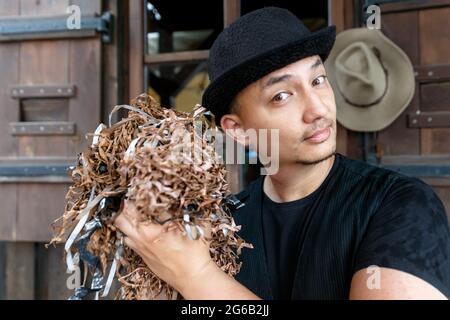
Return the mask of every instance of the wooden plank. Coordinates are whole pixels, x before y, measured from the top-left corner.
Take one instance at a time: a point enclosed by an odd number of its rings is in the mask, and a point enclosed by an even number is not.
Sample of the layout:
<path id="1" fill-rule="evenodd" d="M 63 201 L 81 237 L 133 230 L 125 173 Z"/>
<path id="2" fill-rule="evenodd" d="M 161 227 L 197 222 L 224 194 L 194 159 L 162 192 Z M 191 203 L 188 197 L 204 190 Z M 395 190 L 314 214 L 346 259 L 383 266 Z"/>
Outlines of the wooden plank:
<path id="1" fill-rule="evenodd" d="M 393 14 L 386 14 L 382 12 L 382 16 L 381 20 L 383 33 L 402 49 L 408 56 L 413 64 L 417 66 L 420 62 L 419 57 L 419 44 L 418 40 L 419 34 L 419 16 L 417 11 L 412 11 L 410 12 L 401 12 Z"/>
<path id="2" fill-rule="evenodd" d="M 351 28 L 354 26 L 355 12 L 355 8 L 354 1 L 352 0 L 344 0 L 344 24 L 346 29 Z"/>
<path id="3" fill-rule="evenodd" d="M 11 157 L 17 156 L 17 152 L 16 139 L 9 135 L 8 128 L 9 122 L 18 121 L 19 119 L 19 110 L 17 101 L 15 101 L 10 97 L 8 88 L 10 84 L 18 81 L 19 59 L 19 45 L 15 43 L 9 43 L 0 45 L 0 74 L 1 72 L 0 82 L 0 158 Z M 11 16 L 15 16 L 19 15 L 20 9 L 18 0 L 7 0 L 3 1 L 0 1 L 0 17 Z"/>
<path id="4" fill-rule="evenodd" d="M 433 165 L 448 164 L 450 161 L 450 155 L 399 155 L 397 156 L 384 156 L 380 164 L 386 165 L 393 164 L 416 164 Z"/>
<path id="5" fill-rule="evenodd" d="M 67 278 L 71 275 L 66 272 L 66 264 L 65 264 L 63 251 L 64 251 L 63 245 L 59 245 L 56 247 L 45 248 L 44 243 L 38 243 L 36 247 L 37 266 L 36 269 L 36 295 L 35 299 L 42 300 L 65 300 L 73 294 L 73 290 L 69 290 L 67 287 Z"/>
<path id="6" fill-rule="evenodd" d="M 67 40 L 60 40 L 56 41 L 32 41 L 21 43 L 20 54 L 20 68 L 19 73 L 20 75 L 19 84 L 24 85 L 33 85 L 40 84 L 45 85 L 58 83 L 59 84 L 68 83 L 68 63 L 69 49 Z M 64 137 L 27 137 L 18 137 L 18 152 L 19 156 L 32 156 L 59 155 L 63 156 L 67 155 L 68 149 L 68 138 Z"/>
<path id="7" fill-rule="evenodd" d="M 5 298 L 9 300 L 26 299 L 34 299 L 35 285 L 35 247 L 33 243 L 25 242 L 20 242 L 14 243 L 9 241 L 6 245 L 6 254 L 5 284 Z"/>
<path id="8" fill-rule="evenodd" d="M 450 132 L 450 128 L 425 128 L 421 130 L 421 154 L 450 154 L 450 146 L 449 142 Z"/>
<path id="9" fill-rule="evenodd" d="M 82 151 L 86 145 L 85 135 L 89 132 L 93 132 L 100 121 L 101 113 L 101 94 L 102 84 L 101 79 L 102 75 L 101 60 L 101 43 L 99 39 L 91 39 L 87 40 L 73 40 L 70 44 L 70 59 L 69 63 L 70 71 L 70 83 L 73 83 L 77 88 L 77 96 L 69 100 L 69 119 L 77 124 L 77 134 L 69 140 L 69 147 L 68 154 L 72 156 Z"/>
<path id="10" fill-rule="evenodd" d="M 209 55 L 209 50 L 199 50 L 195 51 L 189 51 L 168 53 L 164 53 L 152 55 L 145 55 L 145 64 L 149 65 L 158 64 L 158 65 L 163 64 L 170 64 L 184 62 L 188 62 L 203 61 L 208 59 Z"/>
<path id="11" fill-rule="evenodd" d="M 414 69 L 416 76 L 416 80 L 422 83 L 431 82 L 441 81 L 446 80 L 450 80 L 450 64 L 446 64 L 442 65 L 425 65 L 419 66 L 415 64 Z"/>
<path id="12" fill-rule="evenodd" d="M 101 14 L 101 0 L 70 0 L 68 5 L 77 5 L 80 7 L 81 15 L 100 14 Z"/>
<path id="13" fill-rule="evenodd" d="M 448 18 L 450 15 L 450 7 L 448 8 L 441 8 L 425 10 L 420 11 L 419 20 L 420 18 L 420 41 L 421 45 L 420 56 L 421 64 L 429 65 L 442 64 L 450 64 L 450 47 L 447 42 L 441 40 L 450 38 L 450 22 Z M 448 138 L 450 134 L 450 128 L 437 128 L 433 129 L 421 129 L 421 153 L 428 154 L 438 153 L 436 154 L 450 153 L 450 146 L 448 143 Z"/>
<path id="14" fill-rule="evenodd" d="M 421 107 L 421 111 L 450 111 L 450 82 L 445 82 L 441 83 L 422 84 L 420 87 Z"/>
<path id="15" fill-rule="evenodd" d="M 410 128 L 412 127 L 417 128 L 421 128 L 450 127 L 450 111 L 435 111 L 433 112 L 424 112 L 409 114 L 408 117 L 409 122 L 408 124 Z"/>
<path id="16" fill-rule="evenodd" d="M 402 11 L 415 10 L 429 8 L 450 6 L 450 0 L 411 0 L 409 1 L 403 1 L 385 4 L 381 5 L 381 9 L 383 13 L 388 13 Z"/>
<path id="17" fill-rule="evenodd" d="M 147 90 L 144 86 L 144 66 L 143 68 L 144 60 L 144 30 L 143 15 L 145 11 L 143 1 L 139 0 L 135 1 L 129 1 L 129 10 L 130 14 L 129 23 L 130 27 L 129 28 L 129 79 L 130 84 L 129 89 L 130 99 Z"/>
<path id="18" fill-rule="evenodd" d="M 69 4 L 69 0 L 42 0 L 36 1 L 24 0 L 20 0 L 21 16 L 38 16 L 42 15 L 43 16 L 47 15 L 60 14 L 65 14 L 67 8 Z"/>
<path id="19" fill-rule="evenodd" d="M 27 199 L 27 201 L 18 201 L 17 229 L 17 239 L 21 241 L 48 242 L 51 238 L 53 234 L 50 224 L 62 215 L 64 211 L 65 196 L 69 186 L 65 184 L 58 184 L 28 183 L 20 186 L 18 195 L 18 199 Z"/>
<path id="20" fill-rule="evenodd" d="M 5 200 L 2 203 L 2 208 L 0 211 L 0 241 L 5 240 L 7 241 L 15 239 L 16 226 L 17 194 L 17 185 L 13 184 L 8 184 L 0 183 L 0 198 Z M 0 260 L 0 264 L 2 263 Z"/>
<path id="21" fill-rule="evenodd" d="M 427 177 L 429 178 L 422 178 L 423 181 L 431 186 L 436 187 L 450 187 L 450 180 L 449 178 L 441 177 L 443 178 L 437 177 L 438 178 L 431 177 Z"/>
<path id="22" fill-rule="evenodd" d="M 15 138 L 10 135 L 7 131 L 9 122 L 19 120 L 19 110 L 17 102 L 9 97 L 8 87 L 11 82 L 18 82 L 19 60 L 19 45 L 15 43 L 0 45 L 0 138 L 0 159 L 8 158 L 13 160 L 17 155 L 17 147 Z M 11 240 L 15 238 L 17 201 L 17 185 L 13 184 L 0 184 L 0 198 L 3 199 L 2 208 L 0 211 L 0 240 Z M 9 246 L 9 242 L 2 242 L 0 246 L 0 299 L 8 299 L 7 275 L 11 273 L 10 266 L 7 262 L 7 250 Z M 0 2 L 0 17 L 20 15 L 20 3 L 16 0 L 5 0 Z"/>
<path id="23" fill-rule="evenodd" d="M 224 18 L 224 27 L 228 26 L 232 23 L 238 18 L 240 17 L 241 13 L 241 0 L 224 0 L 223 2 Z"/>
<path id="24" fill-rule="evenodd" d="M 377 142 L 384 155 L 394 155 L 417 154 L 420 152 L 420 130 L 415 128 L 407 128 L 408 121 L 407 114 L 416 112 L 419 108 L 419 95 L 417 89 L 411 102 L 404 112 L 387 128 L 379 132 Z M 418 64 L 419 57 L 418 30 L 418 16 L 417 12 L 412 11 L 410 12 L 402 12 L 382 15 L 382 24 L 383 32 L 407 54 L 413 64 Z"/>
<path id="25" fill-rule="evenodd" d="M 342 32 L 345 28 L 345 11 L 344 0 L 328 0 L 329 15 L 328 19 L 330 25 L 335 25 L 337 33 Z"/>
<path id="26" fill-rule="evenodd" d="M 450 15 L 450 7 L 446 8 L 442 8 L 425 10 L 420 11 L 419 16 L 420 23 L 419 27 L 420 33 L 420 56 L 422 65 L 443 64 L 450 64 L 450 47 L 447 41 L 443 41 L 443 39 L 450 39 L 450 23 L 449 19 Z"/>
<path id="27" fill-rule="evenodd" d="M 126 101 L 119 101 L 119 91 L 123 92 L 123 80 L 119 80 L 119 66 L 128 65 L 118 60 L 123 58 L 122 57 L 119 52 L 124 50 L 122 40 L 121 38 L 119 44 L 119 29 L 121 34 L 124 34 L 123 26 L 122 17 L 119 11 L 120 7 L 120 0 L 111 0 L 106 2 L 107 7 L 106 10 L 112 13 L 116 18 L 116 24 L 120 24 L 119 27 L 113 28 L 112 41 L 113 44 L 110 44 L 103 46 L 103 53 L 102 57 L 104 77 L 102 79 L 102 117 L 101 115 L 102 122 L 106 122 L 110 113 L 115 105 L 122 104 Z M 115 119 L 112 121 L 117 121 L 117 115 L 115 115 Z"/>

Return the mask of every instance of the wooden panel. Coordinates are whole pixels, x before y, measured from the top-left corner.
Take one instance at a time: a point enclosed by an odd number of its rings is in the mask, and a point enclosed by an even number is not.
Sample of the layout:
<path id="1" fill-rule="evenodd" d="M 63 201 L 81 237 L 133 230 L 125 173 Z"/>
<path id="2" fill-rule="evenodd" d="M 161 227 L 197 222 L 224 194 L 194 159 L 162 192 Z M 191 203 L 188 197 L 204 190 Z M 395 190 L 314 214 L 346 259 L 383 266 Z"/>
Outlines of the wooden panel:
<path id="1" fill-rule="evenodd" d="M 223 2 L 224 16 L 224 27 L 228 26 L 238 18 L 240 17 L 241 13 L 241 0 L 224 0 Z"/>
<path id="2" fill-rule="evenodd" d="M 17 186 L 14 184 L 4 184 L 0 183 L 0 198 L 4 200 L 2 202 L 2 207 L 0 211 L 0 240 L 9 240 L 15 238 L 16 222 L 16 215 L 17 193 Z"/>
<path id="3" fill-rule="evenodd" d="M 407 1 L 395 1 L 392 3 L 382 5 L 382 12 L 384 13 L 401 11 L 410 10 L 416 10 L 426 8 L 449 6 L 450 4 L 450 0 L 409 0 Z"/>
<path id="4" fill-rule="evenodd" d="M 69 0 L 42 0 L 36 1 L 24 0 L 20 0 L 21 15 L 24 16 L 50 15 L 57 14 L 65 14 L 67 8 L 69 4 Z"/>
<path id="5" fill-rule="evenodd" d="M 71 5 L 76 5 L 80 6 L 80 10 L 82 15 L 87 14 L 99 14 L 102 12 L 101 9 L 101 1 L 99 0 L 70 0 L 69 3 Z"/>
<path id="6" fill-rule="evenodd" d="M 450 39 L 450 7 L 447 8 L 441 8 L 424 10 L 420 11 L 420 41 L 421 45 L 420 56 L 421 64 L 427 65 L 436 64 L 450 64 L 450 47 L 447 41 L 442 41 L 442 39 Z M 450 146 L 448 142 L 450 134 L 450 128 L 421 129 L 421 152 L 424 154 L 434 154 L 450 153 Z M 434 97 L 434 102 L 439 101 L 443 104 L 448 97 L 438 85 L 428 86 L 424 87 L 432 90 L 440 90 L 442 96 L 438 96 Z M 424 98 L 430 98 L 429 95 Z"/>
<path id="7" fill-rule="evenodd" d="M 413 98 L 410 104 L 402 114 L 387 128 L 378 133 L 378 144 L 384 155 L 393 155 L 418 154 L 420 150 L 420 133 L 419 129 L 407 128 L 408 119 L 406 114 L 416 112 L 419 108 L 419 96 L 417 89 Z M 386 14 L 382 16 L 382 31 L 407 54 L 413 64 L 418 64 L 419 60 L 418 37 L 418 13 L 415 11 L 406 12 L 391 14 Z"/>
<path id="8" fill-rule="evenodd" d="M 195 51 L 175 52 L 167 53 L 163 53 L 155 55 L 145 55 L 145 63 L 150 65 L 153 64 L 169 64 L 188 61 L 190 62 L 207 60 L 209 56 L 209 50 L 199 50 Z"/>
<path id="9" fill-rule="evenodd" d="M 421 154 L 446 154 L 450 153 L 450 145 L 449 141 L 450 133 L 450 128 L 435 128 L 431 129 L 421 129 Z"/>
<path id="10" fill-rule="evenodd" d="M 21 43 L 20 58 L 19 83 L 23 85 L 65 83 L 69 82 L 68 76 L 69 42 L 66 40 L 58 40 L 56 41 L 31 41 Z M 34 156 L 43 156 L 48 155 L 55 156 L 59 155 L 63 156 L 68 154 L 68 138 L 64 137 L 37 137 L 26 136 L 16 138 L 19 146 L 18 155 L 27 157 Z M 35 2 L 26 2 L 28 5 L 21 9 L 27 12 L 34 12 L 32 5 Z M 45 3 L 49 6 L 49 2 L 41 2 L 41 4 L 35 6 L 39 7 Z M 35 9 L 39 12 L 45 9 Z M 52 11 L 57 9 L 52 7 Z"/>
<path id="11" fill-rule="evenodd" d="M 5 258 L 6 262 L 5 269 L 5 298 L 10 300 L 15 299 L 34 299 L 35 283 L 35 264 L 34 243 L 15 243 L 9 242 L 5 247 Z"/>
<path id="12" fill-rule="evenodd" d="M 56 184 L 29 183 L 25 184 L 21 184 L 18 193 L 18 199 L 27 199 L 27 201 L 18 201 L 17 228 L 17 239 L 24 241 L 38 241 L 45 242 L 49 241 L 53 233 L 50 226 L 52 222 L 63 214 L 64 210 L 65 195 L 68 189 L 68 185 L 64 184 Z"/>
<path id="13" fill-rule="evenodd" d="M 101 78 L 102 74 L 101 70 L 101 42 L 97 39 L 91 39 L 87 40 L 73 40 L 70 44 L 70 83 L 74 84 L 77 88 L 77 96 L 69 100 L 69 119 L 77 124 L 77 134 L 70 139 L 68 155 L 75 155 L 83 150 L 86 142 L 85 137 L 86 133 L 94 131 L 100 121 L 101 111 Z"/>
<path id="14" fill-rule="evenodd" d="M 382 27 L 382 32 L 402 49 L 408 56 L 414 65 L 419 64 L 419 45 L 418 41 L 419 31 L 418 11 L 412 11 L 410 12 L 406 12 L 391 14 L 383 14 L 381 19 Z"/>
<path id="15" fill-rule="evenodd" d="M 70 275 L 66 273 L 66 265 L 64 259 L 63 246 L 61 245 L 54 247 L 45 248 L 44 243 L 39 243 L 36 247 L 37 264 L 36 273 L 36 294 L 35 299 L 42 300 L 64 300 L 73 294 L 73 290 L 69 290 L 66 283 L 67 279 Z"/>
<path id="16" fill-rule="evenodd" d="M 345 29 L 344 22 L 345 16 L 344 9 L 344 0 L 329 0 L 328 5 L 330 8 L 329 24 L 335 25 L 337 33 L 341 32 Z"/>
<path id="17" fill-rule="evenodd" d="M 420 11 L 420 50 L 421 65 L 434 64 L 446 64 L 450 63 L 450 47 L 448 41 L 443 41 L 443 39 L 450 39 L 450 7 L 446 8 L 441 8 L 424 10 Z"/>
<path id="18" fill-rule="evenodd" d="M 450 111 L 450 82 L 446 82 L 442 83 L 423 84 L 420 86 L 421 104 L 421 111 Z"/>
<path id="19" fill-rule="evenodd" d="M 129 25 L 129 48 L 133 48 L 129 52 L 129 72 L 130 70 L 129 79 L 130 85 L 129 89 L 130 99 L 135 97 L 144 91 L 144 70 L 143 66 L 144 60 L 144 44 L 143 13 L 145 12 L 143 6 L 143 1 L 129 1 L 129 10 L 130 14 Z"/>
<path id="20" fill-rule="evenodd" d="M 21 43 L 20 62 L 20 84 L 24 85 L 29 84 L 43 84 L 64 83 L 68 82 L 68 40 L 48 40 L 46 41 L 30 41 Z"/>
<path id="21" fill-rule="evenodd" d="M 13 43 L 5 43 L 0 46 L 0 130 L 0 159 L 4 157 L 13 157 L 17 155 L 16 141 L 8 132 L 9 122 L 18 121 L 19 117 L 19 110 L 17 107 L 17 102 L 10 98 L 8 88 L 10 84 L 18 81 L 19 59 L 19 44 Z M 4 1 L 0 1 L 0 16 L 19 15 L 20 9 L 18 0 L 6 0 Z"/>

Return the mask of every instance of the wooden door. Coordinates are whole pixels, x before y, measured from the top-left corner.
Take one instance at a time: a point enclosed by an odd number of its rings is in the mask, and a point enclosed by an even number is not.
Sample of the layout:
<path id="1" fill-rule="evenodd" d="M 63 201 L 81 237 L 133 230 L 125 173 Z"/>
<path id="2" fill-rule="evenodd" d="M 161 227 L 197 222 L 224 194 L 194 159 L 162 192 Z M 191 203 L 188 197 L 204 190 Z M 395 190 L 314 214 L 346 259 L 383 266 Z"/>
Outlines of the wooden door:
<path id="1" fill-rule="evenodd" d="M 450 48 L 450 1 L 434 0 L 427 1 L 412 1 L 380 5 L 381 14 L 382 31 L 406 52 L 414 66 L 416 85 L 415 95 L 409 106 L 393 124 L 379 133 L 375 140 L 376 151 L 381 165 L 403 172 L 410 175 L 419 177 L 430 184 L 440 196 L 450 214 Z"/>
<path id="2" fill-rule="evenodd" d="M 17 241 L 48 241 L 51 236 L 50 223 L 62 214 L 64 207 L 64 198 L 68 185 L 68 178 L 64 171 L 67 166 L 74 163 L 76 155 L 84 146 L 86 133 L 93 130 L 100 120 L 101 108 L 101 37 L 83 38 L 19 40 L 11 42 L 0 42 L 0 139 L 0 193 L 4 204 L 0 212 L 0 240 Z M 81 17 L 100 12 L 100 1 L 43 0 L 39 1 L 25 0 L 1 0 L 0 5 L 0 17 L 4 18 L 14 16 L 24 19 L 42 16 L 52 16 L 65 15 L 68 7 L 73 4 L 80 5 Z M 33 22 L 22 21 L 32 28 Z"/>
<path id="3" fill-rule="evenodd" d="M 61 0 L 0 0 L 0 24 L 12 20 L 20 23 L 20 29 L 25 30 L 22 34 L 9 35 L 4 27 L 0 31 L 0 195 L 2 202 L 0 213 L 0 299 L 65 299 L 73 293 L 66 286 L 66 270 L 61 247 L 47 249 L 43 246 L 53 235 L 49 224 L 64 212 L 64 197 L 70 182 L 64 169 L 75 162 L 77 154 L 85 147 L 85 134 L 93 131 L 109 109 L 120 101 L 118 91 L 125 91 L 118 83 L 119 65 L 117 50 L 117 32 L 115 31 L 114 42 L 107 45 L 102 43 L 102 36 L 94 30 L 82 30 L 71 33 L 31 33 L 27 31 L 38 29 L 42 19 L 66 16 L 69 5 L 79 5 L 82 21 L 100 16 L 103 7 L 107 10 L 112 8 L 117 13 L 119 5 L 117 0 Z M 107 106 L 102 108 L 102 99 Z"/>

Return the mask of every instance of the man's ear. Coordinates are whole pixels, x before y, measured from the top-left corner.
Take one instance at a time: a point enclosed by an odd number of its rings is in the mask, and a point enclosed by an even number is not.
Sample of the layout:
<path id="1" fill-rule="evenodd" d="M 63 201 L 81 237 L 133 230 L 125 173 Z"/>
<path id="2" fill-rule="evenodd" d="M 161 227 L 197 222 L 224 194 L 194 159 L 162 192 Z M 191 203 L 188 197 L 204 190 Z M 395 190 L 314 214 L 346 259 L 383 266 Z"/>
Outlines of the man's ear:
<path id="1" fill-rule="evenodd" d="M 234 114 L 227 114 L 223 115 L 220 121 L 220 124 L 224 132 L 234 140 L 245 147 L 249 144 L 249 140 L 247 136 L 243 127 L 242 122 L 238 115 Z"/>

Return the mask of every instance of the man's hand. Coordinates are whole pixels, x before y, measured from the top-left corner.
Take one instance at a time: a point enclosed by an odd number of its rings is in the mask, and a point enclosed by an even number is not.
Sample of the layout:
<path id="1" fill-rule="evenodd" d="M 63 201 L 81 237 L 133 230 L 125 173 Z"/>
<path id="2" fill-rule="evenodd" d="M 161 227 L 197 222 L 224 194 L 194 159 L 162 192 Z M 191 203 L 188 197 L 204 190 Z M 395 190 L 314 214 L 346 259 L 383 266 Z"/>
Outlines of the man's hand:
<path id="1" fill-rule="evenodd" d="M 138 218 L 136 209 L 132 202 L 126 200 L 123 210 L 116 220 L 115 225 L 125 234 L 124 243 L 142 257 L 147 266 L 161 279 L 168 283 L 178 291 L 182 292 L 187 284 L 196 279 L 202 278 L 203 273 L 210 268 L 209 264 L 214 264 L 209 253 L 209 246 L 204 239 L 201 239 L 193 241 L 188 239 L 185 233 L 179 230 L 176 225 L 169 223 L 163 225 L 159 225 L 154 223 L 138 223 Z"/>
<path id="2" fill-rule="evenodd" d="M 125 244 L 141 256 L 150 269 L 160 278 L 177 290 L 186 299 L 259 299 L 258 297 L 220 269 L 212 260 L 209 253 L 209 245 L 203 239 L 189 240 L 184 232 L 180 231 L 176 226 L 169 223 L 165 225 L 138 223 L 138 216 L 135 208 L 131 202 L 125 202 L 123 210 L 114 223 L 126 236 L 124 240 Z"/>

